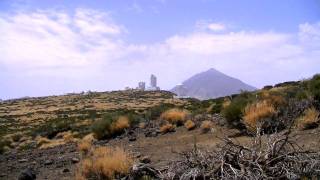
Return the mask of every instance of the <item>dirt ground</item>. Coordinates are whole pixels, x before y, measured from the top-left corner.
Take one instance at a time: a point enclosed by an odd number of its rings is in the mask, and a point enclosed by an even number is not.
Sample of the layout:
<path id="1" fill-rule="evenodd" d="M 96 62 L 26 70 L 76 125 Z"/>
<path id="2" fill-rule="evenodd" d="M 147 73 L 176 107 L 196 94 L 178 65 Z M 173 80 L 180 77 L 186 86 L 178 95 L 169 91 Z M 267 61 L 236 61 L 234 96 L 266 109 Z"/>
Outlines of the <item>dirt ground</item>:
<path id="1" fill-rule="evenodd" d="M 151 160 L 151 164 L 160 169 L 166 167 L 170 161 L 173 161 L 179 158 L 178 153 L 190 149 L 196 144 L 200 148 L 215 148 L 217 144 L 221 142 L 219 138 L 226 136 L 232 137 L 240 132 L 236 130 L 231 130 L 227 128 L 217 126 L 211 130 L 213 131 L 203 134 L 198 128 L 192 131 L 187 131 L 184 127 L 180 127 L 174 132 L 154 137 L 147 137 L 141 132 L 137 131 L 137 139 L 134 141 L 129 141 L 129 137 L 118 138 L 108 141 L 103 141 L 97 142 L 97 146 L 120 146 L 131 152 L 136 156 L 149 156 Z M 81 158 L 75 144 L 68 144 L 48 149 L 42 149 L 30 150 L 23 152 L 11 152 L 0 156 L 0 179 L 16 179 L 23 170 L 29 167 L 34 169 L 37 177 L 37 179 L 47 179 L 54 180 L 73 179 L 77 166 L 78 162 Z M 292 133 L 298 138 L 298 142 L 302 147 L 310 149 L 320 150 L 320 129 L 318 128 L 307 131 L 299 131 Z M 239 136 L 230 139 L 238 142 L 248 144 L 251 138 L 247 136 Z"/>

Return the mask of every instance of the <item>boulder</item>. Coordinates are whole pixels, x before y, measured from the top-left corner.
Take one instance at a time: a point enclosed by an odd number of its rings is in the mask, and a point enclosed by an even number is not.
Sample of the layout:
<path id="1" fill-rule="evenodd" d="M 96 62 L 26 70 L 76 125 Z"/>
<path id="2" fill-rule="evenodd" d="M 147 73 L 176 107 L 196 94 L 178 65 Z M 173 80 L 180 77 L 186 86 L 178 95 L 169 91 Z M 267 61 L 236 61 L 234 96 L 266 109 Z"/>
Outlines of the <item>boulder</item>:
<path id="1" fill-rule="evenodd" d="M 72 163 L 78 163 L 80 160 L 77 158 L 73 158 L 71 159 Z"/>
<path id="2" fill-rule="evenodd" d="M 18 160 L 19 163 L 23 163 L 29 161 L 26 159 L 22 159 Z"/>
<path id="3" fill-rule="evenodd" d="M 44 163 L 44 165 L 49 165 L 53 164 L 53 161 L 51 160 L 46 160 Z"/>

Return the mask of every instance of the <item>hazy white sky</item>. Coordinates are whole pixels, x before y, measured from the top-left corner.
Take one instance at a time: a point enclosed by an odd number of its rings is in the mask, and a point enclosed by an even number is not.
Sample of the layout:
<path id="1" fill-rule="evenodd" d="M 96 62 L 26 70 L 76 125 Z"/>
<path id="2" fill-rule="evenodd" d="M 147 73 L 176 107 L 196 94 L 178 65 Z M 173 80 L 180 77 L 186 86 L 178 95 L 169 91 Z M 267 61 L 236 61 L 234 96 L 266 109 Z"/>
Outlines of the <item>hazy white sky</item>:
<path id="1" fill-rule="evenodd" d="M 25 96 L 39 96 L 91 90 L 104 91 L 109 90 L 122 89 L 126 86 L 135 87 L 140 80 L 148 81 L 151 73 L 155 74 L 158 78 L 159 86 L 163 89 L 169 89 L 194 74 L 212 68 L 216 69 L 241 80 L 251 85 L 258 87 L 279 82 L 309 77 L 320 72 L 320 17 L 319 12 L 312 12 L 319 10 L 320 4 L 310 0 L 304 7 L 300 5 L 303 1 L 292 1 L 292 9 L 277 3 L 261 6 L 251 1 L 242 1 L 258 9 L 275 7 L 275 12 L 269 11 L 258 12 L 257 17 L 253 20 L 244 10 L 249 6 L 240 6 L 236 9 L 228 9 L 224 12 L 207 12 L 204 8 L 211 5 L 223 11 L 223 7 L 228 7 L 232 1 L 193 1 L 193 4 L 184 4 L 184 1 L 154 1 L 151 5 L 143 1 L 130 1 L 124 5 L 115 2 L 95 1 L 104 8 L 82 2 L 78 4 L 62 1 L 57 5 L 50 1 L 10 1 L 4 0 L 0 5 L 0 98 L 4 99 Z M 195 5 L 191 12 L 184 12 L 178 5 L 191 7 Z M 276 22 L 282 18 L 283 24 Z M 176 12 L 168 11 L 176 8 Z M 185 17 L 181 15 L 181 11 L 185 13 Z M 200 2 L 204 4 L 199 8 Z"/>

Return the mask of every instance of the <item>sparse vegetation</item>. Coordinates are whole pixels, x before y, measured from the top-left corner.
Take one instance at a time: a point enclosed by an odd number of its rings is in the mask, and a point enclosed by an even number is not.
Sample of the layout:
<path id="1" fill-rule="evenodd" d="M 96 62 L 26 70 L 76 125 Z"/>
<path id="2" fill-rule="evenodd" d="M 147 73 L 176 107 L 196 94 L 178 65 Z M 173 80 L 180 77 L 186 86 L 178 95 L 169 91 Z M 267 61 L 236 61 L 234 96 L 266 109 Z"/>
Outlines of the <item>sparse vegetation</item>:
<path id="1" fill-rule="evenodd" d="M 71 130 L 74 126 L 75 119 L 73 118 L 56 118 L 58 119 L 54 119 L 44 124 L 39 127 L 35 128 L 32 132 L 33 137 L 40 136 L 46 137 L 50 139 L 54 138 L 58 133 L 59 133 Z"/>
<path id="2" fill-rule="evenodd" d="M 72 142 L 76 142 L 79 140 L 75 138 L 74 138 L 73 134 L 69 131 L 65 132 L 57 134 L 55 138 L 51 139 L 49 139 L 46 137 L 37 136 L 35 139 L 38 148 L 39 147 L 41 149 L 45 149 L 50 148 L 61 145 Z"/>
<path id="3" fill-rule="evenodd" d="M 0 154 L 12 148 L 13 152 L 33 148 L 40 148 L 39 152 L 57 152 L 55 149 L 66 148 L 66 157 L 71 154 L 74 158 L 78 156 L 72 153 L 77 149 L 81 153 L 79 167 L 76 179 L 123 179 L 131 177 L 133 158 L 121 148 L 94 148 L 98 146 L 103 146 L 107 143 L 114 145 L 124 144 L 136 151 L 138 143 L 140 147 L 147 146 L 146 151 L 134 152 L 135 156 L 149 156 L 154 151 L 157 156 L 155 160 L 161 159 L 163 152 L 155 152 L 155 148 L 159 148 L 158 143 L 165 147 L 169 143 L 177 146 L 178 150 L 184 148 L 184 142 L 190 143 L 191 137 L 199 138 L 203 144 L 211 146 L 207 140 L 212 137 L 216 139 L 221 135 L 226 135 L 229 139 L 224 141 L 223 145 L 218 147 L 219 152 L 197 150 L 188 153 L 187 161 L 179 160 L 175 169 L 168 169 L 170 178 L 177 179 L 211 179 L 229 179 L 238 178 L 251 179 L 255 177 L 262 179 L 280 177 L 285 179 L 307 177 L 315 172 L 311 170 L 319 167 L 319 154 L 309 151 L 299 151 L 304 145 L 311 146 L 311 143 L 319 144 L 310 138 L 317 137 L 318 129 L 305 132 L 301 131 L 319 127 L 320 123 L 319 74 L 311 79 L 297 82 L 287 82 L 252 92 L 244 92 L 235 95 L 202 101 L 190 98 L 184 99 L 164 99 L 161 93 L 151 95 L 147 92 L 127 94 L 122 92 L 117 92 L 110 98 L 108 93 L 94 93 L 94 96 L 54 97 L 48 102 L 48 98 L 34 100 L 14 101 L 0 106 L 0 123 L 4 124 L 0 129 Z M 145 170 L 136 176 L 164 178 L 166 171 L 159 171 L 151 167 L 152 163 L 147 164 L 139 163 L 134 167 Z M 296 146 L 295 142 L 282 137 L 273 139 L 278 135 L 283 135 L 292 127 L 302 132 L 296 132 L 305 142 L 298 142 L 300 147 Z M 199 135 L 198 131 L 187 132 L 181 128 L 191 130 L 197 127 L 203 132 L 211 133 Z M 169 140 L 164 136 L 159 135 L 159 131 L 163 134 L 176 131 L 178 133 L 172 133 Z M 247 142 L 252 139 L 256 140 L 251 145 Z M 240 144 L 229 141 L 238 139 Z M 27 106 L 29 112 L 20 109 Z M 148 171 L 155 174 L 143 174 Z M 34 124 L 28 126 L 29 121 Z M 73 173 L 73 169 L 68 167 Z"/>
<path id="4" fill-rule="evenodd" d="M 80 164 L 76 175 L 76 179 L 109 179 L 109 180 L 122 178 L 128 174 L 133 164 L 133 158 L 125 151 L 121 148 L 117 147 L 115 148 L 103 147 L 99 147 L 92 150 L 88 155 L 88 156 L 83 159 Z"/>
<path id="5" fill-rule="evenodd" d="M 59 133 L 67 131 L 78 132 L 77 137 L 82 137 L 92 132 L 92 124 L 103 118 L 104 115 L 110 113 L 116 113 L 127 116 L 129 120 L 129 124 L 133 125 L 137 124 L 143 120 L 157 119 L 162 112 L 177 105 L 182 105 L 186 102 L 176 99 L 172 99 L 173 94 L 169 92 L 165 91 L 152 92 L 132 91 L 125 92 L 121 91 L 114 91 L 112 92 L 92 92 L 76 94 L 71 94 L 60 96 L 53 96 L 33 98 L 23 98 L 5 101 L 0 104 L 0 137 L 14 134 L 18 132 L 23 134 L 23 137 L 34 138 L 38 136 L 46 137 L 51 140 Z M 13 143 L 15 147 L 21 142 Z M 22 138 L 23 142 L 26 139 Z"/>

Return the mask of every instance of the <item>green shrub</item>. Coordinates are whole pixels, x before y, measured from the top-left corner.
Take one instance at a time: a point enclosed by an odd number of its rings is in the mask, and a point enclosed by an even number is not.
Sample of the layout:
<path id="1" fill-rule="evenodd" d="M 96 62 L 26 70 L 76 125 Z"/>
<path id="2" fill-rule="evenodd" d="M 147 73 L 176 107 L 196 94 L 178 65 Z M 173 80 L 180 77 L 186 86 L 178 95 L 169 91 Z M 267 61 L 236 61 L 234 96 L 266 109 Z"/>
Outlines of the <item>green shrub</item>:
<path id="1" fill-rule="evenodd" d="M 309 82 L 309 89 L 311 93 L 315 100 L 316 100 L 320 101 L 320 74 L 318 74 L 314 76 L 313 77 Z"/>
<path id="2" fill-rule="evenodd" d="M 72 130 L 73 126 L 74 126 L 75 120 L 74 118 L 56 118 L 58 119 L 49 120 L 51 121 L 47 122 L 43 125 L 34 129 L 31 133 L 32 136 L 34 137 L 39 135 L 43 137 L 46 137 L 50 139 L 54 138 L 58 133 L 66 131 Z"/>
<path id="3" fill-rule="evenodd" d="M 5 151 L 5 147 L 10 147 L 10 143 L 11 145 L 10 141 L 2 139 L 0 139 L 0 154 L 3 154 Z"/>
<path id="4" fill-rule="evenodd" d="M 132 112 L 127 113 L 121 112 L 114 112 L 112 113 L 107 113 L 103 115 L 102 119 L 97 120 L 92 124 L 91 129 L 97 139 L 101 140 L 119 135 L 123 133 L 124 129 L 128 128 L 130 125 L 135 124 L 141 121 L 141 117 L 138 115 Z"/>
<path id="5" fill-rule="evenodd" d="M 111 114 L 105 114 L 102 119 L 98 120 L 97 120 L 93 123 L 91 127 L 92 131 L 97 139 L 103 139 L 108 137 L 112 134 L 110 132 L 111 126 L 112 122 L 113 124 L 114 118 Z"/>
<path id="6" fill-rule="evenodd" d="M 208 111 L 209 109 L 208 113 L 212 114 L 219 113 L 222 111 L 224 100 L 224 98 L 217 98 L 219 99 L 215 99 L 211 105 L 210 104 Z"/>
<path id="7" fill-rule="evenodd" d="M 220 113 L 221 109 L 222 109 L 222 105 L 224 98 L 225 97 L 220 97 L 220 98 L 204 100 L 201 101 L 197 99 L 191 98 L 187 98 L 188 104 L 183 107 L 183 109 L 185 109 L 189 111 L 193 115 L 201 114 L 206 113 L 214 114 L 215 113 Z"/>
<path id="8" fill-rule="evenodd" d="M 144 120 L 144 116 L 143 114 L 139 114 L 132 112 L 131 112 L 124 115 L 128 118 L 131 125 L 138 125 L 139 123 L 144 121 L 145 119 Z"/>
<path id="9" fill-rule="evenodd" d="M 294 98 L 298 99 L 299 100 L 303 100 L 308 99 L 309 95 L 308 97 L 308 92 L 304 90 L 298 90 L 300 91 L 296 91 L 298 92 L 296 93 Z"/>
<path id="10" fill-rule="evenodd" d="M 306 87 L 305 89 L 302 82 L 299 86 L 295 86 L 287 87 L 284 92 L 286 93 L 281 95 L 284 97 L 286 97 L 286 99 L 295 98 L 299 100 L 307 99 L 308 97 L 308 93 Z"/>
<path id="11" fill-rule="evenodd" d="M 252 101 L 253 96 L 254 95 L 247 92 L 243 92 L 234 98 L 229 105 L 222 110 L 222 114 L 226 119 L 228 123 L 229 126 L 234 127 L 242 128 L 244 127 L 240 120 L 241 120 L 244 110 L 247 104 Z"/>

